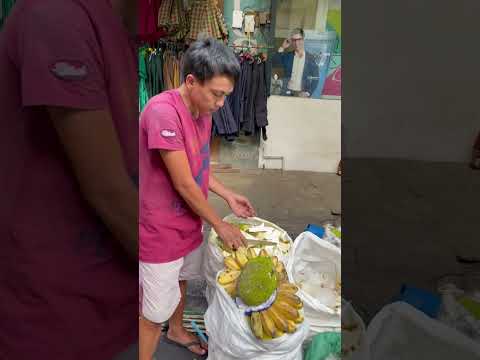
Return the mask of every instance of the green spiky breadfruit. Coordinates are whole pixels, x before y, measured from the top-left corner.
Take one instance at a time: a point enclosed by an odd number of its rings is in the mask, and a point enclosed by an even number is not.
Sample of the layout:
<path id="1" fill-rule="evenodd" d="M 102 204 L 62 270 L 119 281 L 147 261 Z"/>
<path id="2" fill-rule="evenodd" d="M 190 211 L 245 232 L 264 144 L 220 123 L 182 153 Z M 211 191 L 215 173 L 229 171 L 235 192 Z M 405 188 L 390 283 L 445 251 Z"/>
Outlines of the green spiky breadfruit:
<path id="1" fill-rule="evenodd" d="M 277 287 L 277 280 L 275 268 L 273 262 L 270 257 L 259 256 L 248 261 L 243 269 L 241 274 L 238 279 L 237 288 L 237 294 L 246 305 L 251 306 L 256 306 L 261 304 L 268 300 Z"/>

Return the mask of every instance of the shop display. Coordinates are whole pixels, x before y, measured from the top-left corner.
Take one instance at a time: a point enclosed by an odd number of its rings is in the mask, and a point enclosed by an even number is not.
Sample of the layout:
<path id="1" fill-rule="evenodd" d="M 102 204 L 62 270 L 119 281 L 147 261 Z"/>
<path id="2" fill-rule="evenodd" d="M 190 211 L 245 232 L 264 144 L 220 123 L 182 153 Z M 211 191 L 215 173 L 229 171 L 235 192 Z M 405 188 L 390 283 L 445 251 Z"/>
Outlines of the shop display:
<path id="1" fill-rule="evenodd" d="M 288 333 L 296 332 L 297 324 L 303 323 L 303 316 L 300 311 L 303 307 L 303 303 L 296 294 L 298 287 L 290 283 L 283 263 L 275 256 L 270 256 L 265 249 L 258 250 L 252 247 L 247 248 L 242 247 L 224 259 L 226 269 L 218 275 L 218 283 L 222 285 L 228 294 L 234 298 L 238 306 L 244 310 L 253 333 L 258 339 L 265 340 L 276 338 Z"/>

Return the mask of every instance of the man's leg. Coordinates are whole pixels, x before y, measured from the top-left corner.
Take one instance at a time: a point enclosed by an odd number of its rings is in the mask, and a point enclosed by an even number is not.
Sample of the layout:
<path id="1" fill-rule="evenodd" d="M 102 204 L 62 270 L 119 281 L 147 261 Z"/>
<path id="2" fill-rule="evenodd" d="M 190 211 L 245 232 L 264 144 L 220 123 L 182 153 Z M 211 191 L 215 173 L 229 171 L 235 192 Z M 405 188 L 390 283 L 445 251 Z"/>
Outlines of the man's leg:
<path id="1" fill-rule="evenodd" d="M 186 297 L 186 292 L 187 282 L 184 280 L 180 280 L 179 283 L 181 293 L 181 297 L 180 302 L 171 318 L 169 320 L 169 329 L 167 335 L 168 338 L 174 341 L 184 344 L 193 341 L 198 340 L 198 338 L 194 335 L 185 329 L 183 325 L 183 315 L 185 307 Z M 206 353 L 206 350 L 199 345 L 192 345 L 189 349 L 193 352 L 202 355 Z"/>
<path id="2" fill-rule="evenodd" d="M 150 321 L 141 316 L 139 318 L 139 355 L 138 360 L 152 360 L 154 354 L 161 336 L 161 324 L 157 324 Z"/>
<path id="3" fill-rule="evenodd" d="M 139 317 L 139 360 L 151 360 L 156 349 L 161 335 L 161 324 L 169 319 L 174 312 L 181 298 L 181 292 L 178 286 L 179 276 L 183 263 L 183 258 L 167 263 L 154 264 L 139 262 L 139 274 L 141 286 L 141 313 Z"/>

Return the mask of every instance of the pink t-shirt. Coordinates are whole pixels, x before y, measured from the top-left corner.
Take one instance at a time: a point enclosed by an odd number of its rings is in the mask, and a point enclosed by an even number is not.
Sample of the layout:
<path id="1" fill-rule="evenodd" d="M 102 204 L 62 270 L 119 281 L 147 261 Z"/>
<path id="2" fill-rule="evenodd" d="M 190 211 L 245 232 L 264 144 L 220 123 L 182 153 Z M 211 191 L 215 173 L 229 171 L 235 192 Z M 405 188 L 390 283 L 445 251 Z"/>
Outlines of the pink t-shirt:
<path id="1" fill-rule="evenodd" d="M 137 55 L 128 34 L 107 0 L 18 0 L 0 33 L 0 98 L 2 102 L 0 121 L 0 324 L 0 359 L 35 359 L 108 360 L 138 340 L 138 274 L 136 265 L 129 266 L 123 251 L 84 198 L 44 106 L 52 105 L 83 109 L 110 109 L 127 169 L 133 180 L 138 175 L 138 128 Z"/>
<path id="2" fill-rule="evenodd" d="M 192 115 L 185 105 L 178 90 L 170 90 L 154 97 L 147 103 L 140 117 L 139 163 L 140 173 L 139 237 L 140 247 L 139 257 L 142 262 L 161 263 L 173 261 L 187 255 L 202 243 L 202 219 L 194 213 L 174 188 L 158 149 L 171 150 L 185 150 L 193 177 L 207 199 L 210 168 L 210 154 L 211 116 L 201 116 L 197 119 L 193 119 Z"/>

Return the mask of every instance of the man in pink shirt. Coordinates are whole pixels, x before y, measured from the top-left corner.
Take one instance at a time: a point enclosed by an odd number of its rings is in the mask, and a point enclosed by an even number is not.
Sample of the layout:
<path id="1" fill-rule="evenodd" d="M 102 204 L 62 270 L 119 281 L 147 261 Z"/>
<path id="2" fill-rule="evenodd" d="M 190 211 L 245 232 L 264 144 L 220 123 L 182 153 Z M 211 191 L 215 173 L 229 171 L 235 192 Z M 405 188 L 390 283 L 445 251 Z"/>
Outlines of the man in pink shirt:
<path id="1" fill-rule="evenodd" d="M 0 97 L 2 101 L 0 123 L 0 311 L 0 359 L 16 359 L 111 360 L 138 340 L 138 193 L 135 182 L 138 172 L 138 128 L 137 57 L 129 31 L 135 34 L 136 2 L 123 0 L 18 0 L 0 33 Z"/>
<path id="2" fill-rule="evenodd" d="M 246 198 L 225 187 L 210 173 L 209 148 L 213 113 L 223 106 L 226 97 L 233 89 L 240 72 L 240 66 L 233 52 L 220 42 L 210 38 L 194 42 L 184 55 L 182 73 L 184 80 L 180 88 L 157 95 L 148 102 L 140 118 L 140 144 L 139 149 L 140 183 L 139 236 L 140 246 L 139 261 L 139 273 L 142 291 L 140 327 L 140 360 L 151 360 L 161 334 L 160 324 L 169 319 L 169 329 L 166 335 L 167 341 L 182 345 L 195 354 L 205 354 L 207 347 L 183 327 L 183 313 L 185 301 L 186 281 L 199 277 L 202 258 L 202 219 L 210 224 L 227 246 L 234 249 L 246 243 L 238 229 L 222 220 L 207 201 L 207 193 L 211 190 L 226 200 L 235 214 L 242 217 L 250 217 L 255 215 L 254 209 Z"/>

